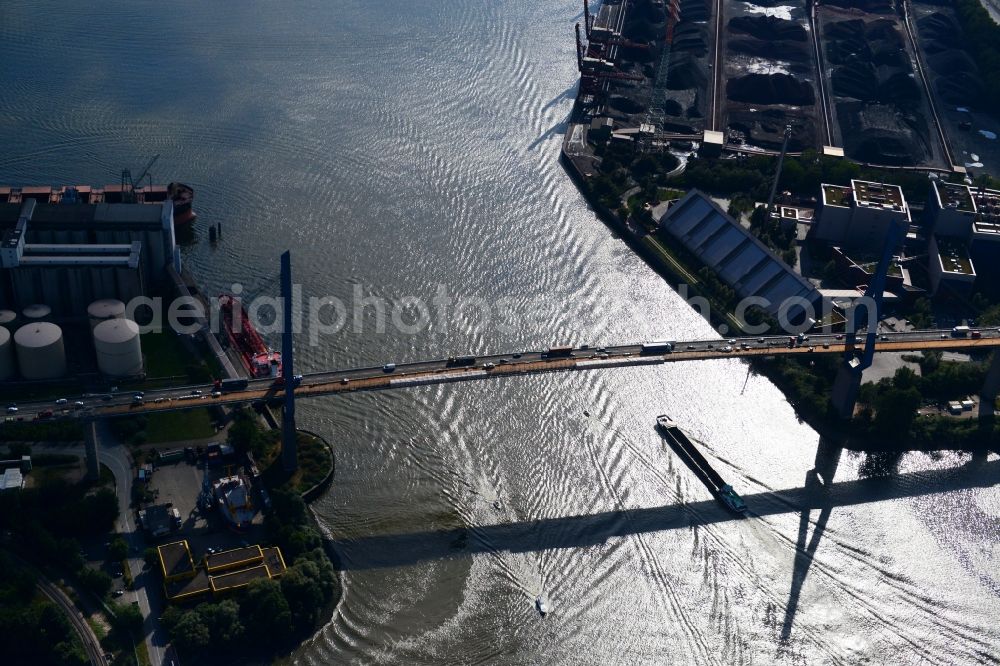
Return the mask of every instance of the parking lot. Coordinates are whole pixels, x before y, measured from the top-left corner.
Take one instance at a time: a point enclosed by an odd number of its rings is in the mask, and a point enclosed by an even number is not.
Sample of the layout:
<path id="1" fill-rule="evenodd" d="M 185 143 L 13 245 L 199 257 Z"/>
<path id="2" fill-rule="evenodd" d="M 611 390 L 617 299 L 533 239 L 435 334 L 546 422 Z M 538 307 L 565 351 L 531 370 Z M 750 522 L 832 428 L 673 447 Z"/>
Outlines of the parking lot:
<path id="1" fill-rule="evenodd" d="M 222 476 L 240 471 L 235 464 L 208 467 L 201 461 L 194 463 L 187 460 L 156 466 L 149 487 L 155 496 L 154 504 L 170 504 L 180 513 L 180 529 L 151 541 L 158 544 L 184 539 L 188 541 L 195 559 L 200 559 L 208 549 L 223 550 L 239 547 L 245 543 L 258 543 L 264 541 L 263 515 L 258 512 L 248 530 L 237 533 L 214 507 L 207 511 L 197 505 L 207 477 L 210 484 Z"/>

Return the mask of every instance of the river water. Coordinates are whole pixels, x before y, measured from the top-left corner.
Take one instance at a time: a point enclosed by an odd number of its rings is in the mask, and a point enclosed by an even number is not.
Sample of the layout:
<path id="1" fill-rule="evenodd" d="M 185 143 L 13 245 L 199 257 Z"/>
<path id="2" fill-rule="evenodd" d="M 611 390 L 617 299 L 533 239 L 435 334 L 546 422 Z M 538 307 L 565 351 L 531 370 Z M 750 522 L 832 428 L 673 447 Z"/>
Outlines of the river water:
<path id="1" fill-rule="evenodd" d="M 1000 609 L 1000 462 L 957 454 L 908 454 L 893 466 L 850 452 L 836 458 L 803 423 L 773 385 L 732 360 L 429 387 L 300 403 L 300 424 L 329 438 L 337 453 L 337 480 L 315 507 L 342 553 L 344 595 L 331 622 L 293 656 L 298 663 L 976 663 L 997 659 Z M 0 181 L 11 184 L 116 182 L 121 167 L 137 168 L 156 152 L 155 181 L 184 180 L 196 187 L 196 240 L 184 249 L 185 260 L 210 294 L 239 282 L 249 294 L 274 293 L 279 251 L 291 248 L 296 278 L 307 295 L 328 295 L 365 309 L 336 335 L 297 338 L 299 371 L 573 343 L 601 344 L 714 335 L 712 328 L 593 215 L 558 162 L 558 148 L 576 86 L 571 26 L 582 10 L 575 2 L 258 2 L 86 3 L 6 0 L 0 9 Z M 663 443 L 653 427 L 659 412 L 678 419 L 751 506 L 752 517 L 733 521 Z M 374 298 L 429 301 L 443 292 L 458 305 L 405 332 L 391 322 L 379 333 Z M 223 242 L 209 245 L 207 226 L 222 223 Z M 552 610 L 543 620 L 534 608 L 540 593 Z"/>

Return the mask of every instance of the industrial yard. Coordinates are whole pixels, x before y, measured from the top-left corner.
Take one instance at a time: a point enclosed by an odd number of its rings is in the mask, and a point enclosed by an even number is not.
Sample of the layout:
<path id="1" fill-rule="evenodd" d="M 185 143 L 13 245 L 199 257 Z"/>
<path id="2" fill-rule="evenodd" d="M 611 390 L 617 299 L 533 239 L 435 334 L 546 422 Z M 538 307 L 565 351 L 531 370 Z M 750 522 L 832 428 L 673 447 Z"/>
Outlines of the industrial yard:
<path id="1" fill-rule="evenodd" d="M 624 0 L 602 4 L 595 15 L 586 6 L 583 24 L 577 26 L 577 48 L 581 82 L 576 123 L 569 133 L 574 154 L 583 159 L 581 131 L 600 142 L 632 142 L 646 150 L 669 151 L 682 155 L 694 144 L 710 155 L 716 146 L 734 154 L 778 152 L 785 145 L 789 155 L 809 149 L 871 165 L 961 172 L 997 162 L 997 121 L 983 114 L 983 84 L 975 64 L 961 47 L 953 9 L 928 3 L 847 0 L 797 7 L 774 2 Z"/>

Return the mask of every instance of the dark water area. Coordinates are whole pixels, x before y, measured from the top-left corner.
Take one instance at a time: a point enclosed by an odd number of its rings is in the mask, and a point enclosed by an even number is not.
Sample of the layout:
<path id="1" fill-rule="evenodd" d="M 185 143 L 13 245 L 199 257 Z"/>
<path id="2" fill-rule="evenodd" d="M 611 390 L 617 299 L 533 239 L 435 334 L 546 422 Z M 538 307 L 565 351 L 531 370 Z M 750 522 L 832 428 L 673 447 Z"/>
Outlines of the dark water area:
<path id="1" fill-rule="evenodd" d="M 429 387 L 300 402 L 300 425 L 323 435 L 337 449 L 337 478 L 315 507 L 342 554 L 344 594 L 331 622 L 293 656 L 296 663 L 843 663 L 977 663 L 998 657 L 1000 502 L 998 461 L 957 453 L 905 455 L 885 470 L 858 453 L 834 454 L 801 422 L 777 389 L 736 359 Z M 137 169 L 155 152 L 154 181 L 180 180 L 194 185 L 199 218 L 183 258 L 209 294 L 241 284 L 249 294 L 274 293 L 280 251 L 291 249 L 295 275 L 306 296 L 330 296 L 363 308 L 336 334 L 296 338 L 299 371 L 573 343 L 600 344 L 713 336 L 712 328 L 595 217 L 558 162 L 558 150 L 577 85 L 571 28 L 582 10 L 575 2 L 412 2 L 80 3 L 7 0 L 0 7 L 0 183 L 116 183 L 122 166 Z M 738 521 L 720 507 L 655 432 L 655 416 L 663 412 L 678 420 L 750 506 L 751 517 Z M 455 304 L 413 331 L 414 299 L 427 303 L 443 292 Z M 402 327 L 392 324 L 391 306 L 410 303 Z M 374 297 L 391 304 L 381 332 Z M 223 225 L 223 240 L 212 246 L 206 229 Z M 534 607 L 543 594 L 552 610 L 543 620 Z"/>

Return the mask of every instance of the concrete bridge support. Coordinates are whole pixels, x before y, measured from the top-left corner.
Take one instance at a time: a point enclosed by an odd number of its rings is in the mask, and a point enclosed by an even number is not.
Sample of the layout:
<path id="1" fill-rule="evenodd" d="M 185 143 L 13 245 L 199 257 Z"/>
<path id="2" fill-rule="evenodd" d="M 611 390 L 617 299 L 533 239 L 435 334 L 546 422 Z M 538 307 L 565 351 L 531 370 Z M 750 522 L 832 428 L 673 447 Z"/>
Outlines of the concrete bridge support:
<path id="1" fill-rule="evenodd" d="M 100 466 L 98 450 L 98 442 L 96 420 L 90 420 L 85 423 L 84 429 L 85 431 L 85 446 L 87 473 L 88 480 L 94 481 L 98 481 L 100 477 Z"/>
<path id="2" fill-rule="evenodd" d="M 994 351 L 991 362 L 986 375 L 983 386 L 980 392 L 980 398 L 978 415 L 980 419 L 993 418 L 995 401 L 1000 391 L 1000 353 Z"/>
<path id="3" fill-rule="evenodd" d="M 863 369 L 859 360 L 852 357 L 839 366 L 832 390 L 831 397 L 831 403 L 838 417 L 845 420 L 852 419 L 862 380 Z"/>

